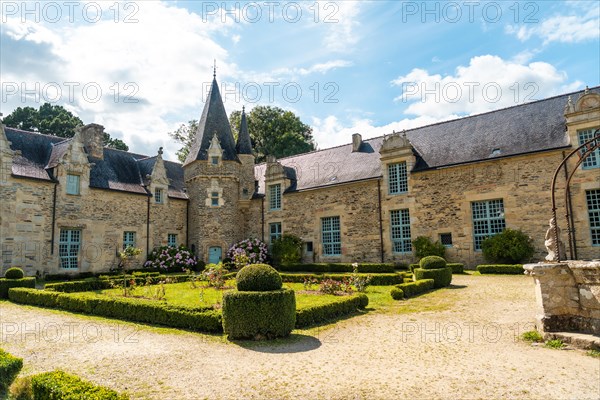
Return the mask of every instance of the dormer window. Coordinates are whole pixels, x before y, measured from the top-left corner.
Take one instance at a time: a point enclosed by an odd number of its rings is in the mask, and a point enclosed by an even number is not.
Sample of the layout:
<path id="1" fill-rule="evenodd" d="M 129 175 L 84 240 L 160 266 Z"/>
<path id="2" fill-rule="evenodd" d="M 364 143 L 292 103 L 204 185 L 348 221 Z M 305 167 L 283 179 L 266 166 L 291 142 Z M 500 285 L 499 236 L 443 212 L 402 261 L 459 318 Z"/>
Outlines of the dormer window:
<path id="1" fill-rule="evenodd" d="M 72 195 L 79 195 L 80 193 L 80 176 L 78 175 L 67 174 L 66 189 L 66 193 Z"/>
<path id="2" fill-rule="evenodd" d="M 218 165 L 219 163 L 219 157 L 217 156 L 212 156 L 211 159 L 211 164 L 214 165 Z"/>
<path id="3" fill-rule="evenodd" d="M 388 182 L 389 194 L 400 194 L 408 192 L 408 179 L 406 162 L 399 162 L 401 163 L 388 164 Z"/>
<path id="4" fill-rule="evenodd" d="M 219 206 L 219 193 L 217 192 L 211 192 L 211 206 L 215 207 Z"/>
<path id="5" fill-rule="evenodd" d="M 281 208 L 281 184 L 275 184 L 269 186 L 269 209 L 272 210 L 280 210 Z"/>
<path id="6" fill-rule="evenodd" d="M 164 189 L 156 188 L 154 194 L 155 203 L 158 204 L 163 204 L 164 201 L 163 190 Z"/>

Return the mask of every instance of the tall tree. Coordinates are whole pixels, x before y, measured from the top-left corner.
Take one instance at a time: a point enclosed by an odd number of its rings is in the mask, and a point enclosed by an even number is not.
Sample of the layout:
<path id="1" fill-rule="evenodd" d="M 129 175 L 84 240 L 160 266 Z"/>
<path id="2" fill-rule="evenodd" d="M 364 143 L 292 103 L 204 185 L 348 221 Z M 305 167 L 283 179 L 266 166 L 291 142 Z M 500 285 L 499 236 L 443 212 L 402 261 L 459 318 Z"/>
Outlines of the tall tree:
<path id="1" fill-rule="evenodd" d="M 293 112 L 270 106 L 256 106 L 247 115 L 249 132 L 252 142 L 256 161 L 261 162 L 265 161 L 267 155 L 272 155 L 279 158 L 304 153 L 310 151 L 315 150 L 315 144 L 312 135 L 312 128 L 301 121 Z M 230 121 L 233 133 L 237 136 L 241 120 L 241 111 L 234 111 L 230 116 Z"/>
<path id="2" fill-rule="evenodd" d="M 29 131 L 34 131 L 45 134 L 67 138 L 74 136 L 76 127 L 83 125 L 83 121 L 62 106 L 45 103 L 37 110 L 32 107 L 17 108 L 3 119 L 3 122 L 6 126 Z M 115 138 L 111 138 L 110 134 L 104 132 L 104 146 L 126 151 L 130 148 L 121 139 Z"/>
<path id="3" fill-rule="evenodd" d="M 169 132 L 168 135 L 173 139 L 183 146 L 175 153 L 182 164 L 184 162 L 188 155 L 196 133 L 198 126 L 198 120 L 191 120 L 186 124 L 181 124 L 177 130 L 173 132 Z"/>

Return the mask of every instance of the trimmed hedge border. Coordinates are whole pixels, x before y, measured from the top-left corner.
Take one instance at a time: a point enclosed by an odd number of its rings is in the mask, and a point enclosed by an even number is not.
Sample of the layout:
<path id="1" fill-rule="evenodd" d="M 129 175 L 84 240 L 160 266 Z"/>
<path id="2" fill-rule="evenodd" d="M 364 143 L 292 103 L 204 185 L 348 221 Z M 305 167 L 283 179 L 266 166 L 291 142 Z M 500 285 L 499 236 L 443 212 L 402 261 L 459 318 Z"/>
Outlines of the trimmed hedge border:
<path id="1" fill-rule="evenodd" d="M 340 273 L 353 272 L 353 268 L 352 263 L 309 263 L 307 264 L 291 264 L 278 266 L 277 270 L 281 272 L 297 272 L 320 273 Z M 358 273 L 394 273 L 396 269 L 395 264 L 385 263 L 358 263 Z"/>
<path id="2" fill-rule="evenodd" d="M 359 293 L 351 296 L 342 296 L 340 299 L 328 304 L 314 306 L 296 310 L 296 328 L 303 328 L 329 321 L 333 319 L 348 315 L 353 313 L 360 309 L 364 309 L 368 306 L 369 300 L 367 296 L 363 293 Z"/>
<path id="3" fill-rule="evenodd" d="M 28 288 L 35 288 L 36 282 L 36 278 L 32 277 L 27 277 L 20 279 L 12 279 L 0 278 L 0 298 L 7 299 L 8 297 L 8 292 L 10 288 L 17 288 L 21 287 Z"/>
<path id="4" fill-rule="evenodd" d="M 6 392 L 8 388 L 16 378 L 23 366 L 23 360 L 12 355 L 0 349 L 0 395 Z"/>
<path id="5" fill-rule="evenodd" d="M 76 293 L 72 294 L 24 288 L 9 289 L 9 299 L 16 303 L 53 308 L 110 318 L 179 328 L 202 332 L 222 332 L 221 313 L 210 308 L 172 306 L 157 301 L 128 298 L 101 297 L 91 293 Z"/>
<path id="6" fill-rule="evenodd" d="M 112 288 L 111 283 L 122 283 L 124 276 L 101 276 L 98 278 L 90 278 L 85 280 L 46 284 L 45 289 L 59 292 L 68 293 L 85 292 L 90 291 L 103 290 Z M 161 280 L 168 279 L 173 283 L 185 282 L 189 280 L 189 275 L 156 275 L 152 273 L 141 275 L 126 275 L 125 280 L 128 287 L 132 280 L 138 285 L 147 283 L 154 284 L 158 284 Z"/>
<path id="7" fill-rule="evenodd" d="M 477 271 L 481 274 L 509 274 L 520 275 L 524 274 L 524 270 L 521 264 L 494 264 L 490 265 L 479 265 L 476 267 Z"/>
<path id="8" fill-rule="evenodd" d="M 58 370 L 56 371 L 43 373 L 32 376 L 32 390 L 34 399 L 55 400 L 128 400 L 129 396 L 125 394 L 121 394 L 111 389 L 101 386 L 96 385 L 90 382 L 83 380 L 77 376 Z"/>
<path id="9" fill-rule="evenodd" d="M 289 288 L 269 291 L 231 291 L 223 294 L 223 331 L 231 339 L 271 339 L 279 337 L 287 337 L 295 327 L 296 321 L 296 305 L 295 292 Z"/>
<path id="10" fill-rule="evenodd" d="M 452 269 L 452 273 L 455 274 L 463 274 L 464 272 L 464 264 L 460 263 L 447 263 L 447 267 L 451 267 Z"/>
<path id="11" fill-rule="evenodd" d="M 444 267 L 446 268 L 428 269 L 416 268 L 414 271 L 416 281 L 427 279 L 434 279 L 434 288 L 440 288 L 444 287 L 449 286 L 452 280 L 452 268 L 448 267 Z"/>
<path id="12" fill-rule="evenodd" d="M 396 289 L 400 289 L 403 293 L 403 297 L 407 298 L 415 296 L 428 291 L 434 289 L 434 279 L 424 279 L 422 280 L 418 280 L 414 282 L 400 284 L 395 286 L 392 290 Z M 400 295 L 396 292 L 396 296 Z M 395 294 L 392 294 L 393 299 Z"/>
<path id="13" fill-rule="evenodd" d="M 287 274 L 281 273 L 281 275 L 283 282 L 294 283 L 303 283 L 305 279 L 314 279 L 320 282 L 325 279 L 330 279 L 338 281 L 352 278 L 352 274 Z M 393 273 L 395 274 L 357 274 L 360 276 L 371 276 L 371 280 L 369 284 L 372 286 L 389 286 L 402 283 L 403 281 L 403 274 Z"/>

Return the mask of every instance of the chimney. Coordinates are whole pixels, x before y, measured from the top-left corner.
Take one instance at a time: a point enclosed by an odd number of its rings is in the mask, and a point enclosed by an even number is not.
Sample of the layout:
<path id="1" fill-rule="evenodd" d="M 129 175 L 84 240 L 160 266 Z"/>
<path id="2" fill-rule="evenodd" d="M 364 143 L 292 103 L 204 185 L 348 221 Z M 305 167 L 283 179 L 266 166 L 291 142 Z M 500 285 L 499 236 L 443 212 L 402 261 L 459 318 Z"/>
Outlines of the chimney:
<path id="1" fill-rule="evenodd" d="M 89 156 L 93 158 L 103 160 L 104 136 L 104 127 L 101 125 L 92 123 L 84 126 L 80 128 L 80 134 L 86 150 Z"/>
<path id="2" fill-rule="evenodd" d="M 358 133 L 354 133 L 352 136 L 352 152 L 358 152 L 362 143 L 362 136 Z"/>

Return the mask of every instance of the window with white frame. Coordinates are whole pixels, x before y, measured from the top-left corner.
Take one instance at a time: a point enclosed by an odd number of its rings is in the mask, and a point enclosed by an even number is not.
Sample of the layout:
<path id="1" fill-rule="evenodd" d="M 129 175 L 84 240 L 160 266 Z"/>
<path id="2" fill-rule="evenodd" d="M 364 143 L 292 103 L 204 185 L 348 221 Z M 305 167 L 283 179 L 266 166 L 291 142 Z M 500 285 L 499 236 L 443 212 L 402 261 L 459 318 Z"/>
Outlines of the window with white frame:
<path id="1" fill-rule="evenodd" d="M 275 222 L 277 223 L 270 223 L 269 226 L 269 237 L 270 241 L 269 243 L 271 244 L 282 235 L 282 227 L 280 222 Z"/>
<path id="2" fill-rule="evenodd" d="M 399 162 L 401 163 L 388 164 L 388 184 L 389 194 L 400 194 L 408 192 L 408 179 L 406 162 Z"/>
<path id="3" fill-rule="evenodd" d="M 81 230 L 73 229 L 60 229 L 59 246 L 59 251 L 60 267 L 64 269 L 77 269 L 79 265 L 78 266 L 79 253 L 81 245 Z"/>
<path id="4" fill-rule="evenodd" d="M 585 169 L 600 168 L 600 149 L 596 149 L 584 160 L 582 164 L 582 168 Z M 577 132 L 578 136 L 579 144 L 581 145 L 592 139 L 594 135 L 597 128 L 592 128 L 594 129 L 581 130 Z M 581 154 L 585 152 L 585 148 L 581 150 Z"/>
<path id="5" fill-rule="evenodd" d="M 281 184 L 275 184 L 269 186 L 269 209 L 272 210 L 280 210 L 281 208 Z"/>
<path id="6" fill-rule="evenodd" d="M 506 226 L 504 215 L 504 207 L 502 199 L 498 199 L 494 200 L 471 202 L 473 226 L 474 246 L 475 250 L 481 250 L 481 243 L 487 238 L 502 232 L 505 230 Z"/>
<path id="7" fill-rule="evenodd" d="M 136 247 L 136 233 L 131 231 L 125 231 L 123 234 L 123 249 L 125 249 L 128 247 Z"/>
<path id="8" fill-rule="evenodd" d="M 160 204 L 161 204 L 164 202 L 164 198 L 163 189 L 157 188 L 156 187 L 154 194 L 155 203 Z"/>
<path id="9" fill-rule="evenodd" d="M 402 209 L 400 210 L 393 210 L 390 212 L 391 220 L 391 234 L 393 253 L 407 253 L 412 251 L 411 236 L 409 209 Z"/>
<path id="10" fill-rule="evenodd" d="M 323 255 L 332 256 L 341 255 L 341 241 L 340 218 L 338 215 L 333 217 L 326 217 L 321 219 L 322 224 L 321 229 L 322 237 Z"/>
<path id="11" fill-rule="evenodd" d="M 591 231 L 591 241 L 593 246 L 600 246 L 600 189 L 586 191 L 586 197 L 590 227 Z"/>
<path id="12" fill-rule="evenodd" d="M 66 187 L 66 193 L 68 194 L 75 195 L 79 195 L 80 193 L 80 177 L 79 175 L 67 174 Z"/>
<path id="13" fill-rule="evenodd" d="M 167 242 L 168 246 L 175 247 L 177 246 L 177 235 L 175 234 L 168 234 L 168 240 Z"/>

